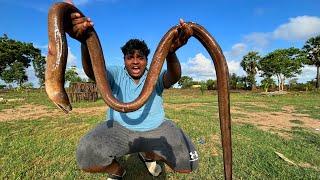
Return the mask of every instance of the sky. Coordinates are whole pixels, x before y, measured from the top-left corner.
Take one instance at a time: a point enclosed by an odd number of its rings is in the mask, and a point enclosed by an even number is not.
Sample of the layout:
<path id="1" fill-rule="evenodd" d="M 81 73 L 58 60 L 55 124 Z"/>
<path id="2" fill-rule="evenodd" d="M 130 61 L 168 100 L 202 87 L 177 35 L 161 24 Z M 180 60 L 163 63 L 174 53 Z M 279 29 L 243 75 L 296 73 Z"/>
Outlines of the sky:
<path id="1" fill-rule="evenodd" d="M 151 51 L 148 58 L 150 64 L 154 52 L 163 35 L 173 26 L 178 24 L 180 18 L 200 24 L 214 37 L 222 49 L 228 63 L 229 72 L 239 75 L 246 75 L 240 65 L 242 58 L 250 51 L 258 51 L 262 57 L 276 49 L 293 47 L 302 48 L 307 39 L 320 34 L 320 0 L 314 0 L 218 0 L 186 0 L 182 1 L 174 0 L 151 1 L 143 0 L 73 0 L 75 6 L 94 22 L 94 27 L 100 39 L 107 67 L 111 65 L 118 65 L 123 66 L 123 56 L 120 48 L 131 38 L 136 38 L 146 41 Z M 29 42 L 41 50 L 43 55 L 46 56 L 48 43 L 47 25 L 48 11 L 52 4 L 60 1 L 52 0 L 48 1 L 42 0 L 0 0 L 0 14 L 1 18 L 0 33 L 7 34 L 10 38 L 25 42 Z M 182 75 L 187 75 L 198 81 L 216 78 L 212 59 L 200 43 L 194 38 L 190 38 L 187 44 L 178 50 L 177 54 L 182 66 Z M 81 77 L 86 77 L 82 69 L 80 43 L 74 39 L 68 38 L 68 67 L 76 66 Z M 312 66 L 305 66 L 301 75 L 297 76 L 299 82 L 306 82 L 315 78 L 316 68 Z M 31 66 L 28 70 L 29 81 L 37 86 L 37 80 Z"/>

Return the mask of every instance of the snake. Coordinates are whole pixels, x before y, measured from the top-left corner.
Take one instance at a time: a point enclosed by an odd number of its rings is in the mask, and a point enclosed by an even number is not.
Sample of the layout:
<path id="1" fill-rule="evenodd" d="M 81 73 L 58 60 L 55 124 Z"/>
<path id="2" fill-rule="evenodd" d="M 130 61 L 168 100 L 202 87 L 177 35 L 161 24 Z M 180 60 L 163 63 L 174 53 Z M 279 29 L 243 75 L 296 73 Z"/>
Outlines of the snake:
<path id="1" fill-rule="evenodd" d="M 78 12 L 81 16 L 85 17 L 81 11 L 71 4 L 62 2 L 52 4 L 48 14 L 48 36 L 49 40 L 48 47 L 47 63 L 45 73 L 45 89 L 49 98 L 55 105 L 66 113 L 72 110 L 68 96 L 64 87 L 65 79 L 65 74 L 68 52 L 66 34 L 74 38 L 87 46 L 81 46 L 82 56 L 82 62 L 84 70 L 87 76 L 95 81 L 100 94 L 105 103 L 111 108 L 120 112 L 131 112 L 137 110 L 145 104 L 154 89 L 165 59 L 169 52 L 171 46 L 179 31 L 179 26 L 172 26 L 162 38 L 159 43 L 153 56 L 151 64 L 142 90 L 140 94 L 134 101 L 125 103 L 118 100 L 113 96 L 109 83 L 106 71 L 106 66 L 104 57 L 100 42 L 97 34 L 93 27 L 90 27 L 86 33 L 85 39 L 76 38 L 75 32 L 66 29 L 72 29 L 71 13 Z M 190 37 L 196 38 L 205 48 L 212 59 L 215 68 L 217 80 L 218 102 L 222 147 L 223 151 L 224 171 L 224 177 L 228 180 L 232 179 L 232 156 L 231 133 L 230 99 L 229 88 L 229 73 L 227 63 L 222 51 L 219 45 L 213 37 L 205 28 L 198 24 L 193 22 L 185 22 L 192 32 Z"/>

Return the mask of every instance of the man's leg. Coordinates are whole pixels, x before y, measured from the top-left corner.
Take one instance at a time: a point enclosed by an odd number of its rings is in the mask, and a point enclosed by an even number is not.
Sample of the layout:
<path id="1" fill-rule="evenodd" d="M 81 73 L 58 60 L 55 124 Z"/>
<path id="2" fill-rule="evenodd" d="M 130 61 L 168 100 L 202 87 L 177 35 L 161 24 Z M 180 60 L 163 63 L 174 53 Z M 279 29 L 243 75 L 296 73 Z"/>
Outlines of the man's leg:
<path id="1" fill-rule="evenodd" d="M 149 152 L 144 156 L 149 159 L 157 160 L 159 159 L 164 162 L 171 167 L 174 171 L 182 173 L 190 173 L 198 167 L 198 154 L 193 143 L 191 142 L 190 138 L 185 135 L 184 132 L 171 121 L 167 119 L 163 124 L 156 129 L 140 135 L 138 138 L 139 139 L 143 138 L 144 143 L 141 147 L 140 152 Z"/>
<path id="2" fill-rule="evenodd" d="M 110 165 L 106 166 L 96 166 L 88 167 L 81 170 L 84 170 L 85 172 L 96 173 L 106 173 L 114 175 L 122 176 L 123 175 L 125 171 L 121 166 L 116 160 L 113 160 L 113 161 Z"/>
<path id="3" fill-rule="evenodd" d="M 120 178 L 124 175 L 125 171 L 115 159 L 116 157 L 120 157 L 124 155 L 129 153 L 128 138 L 127 139 L 128 134 L 125 128 L 115 123 L 109 122 L 104 122 L 92 130 L 83 137 L 81 139 L 78 145 L 77 151 L 76 155 L 78 164 L 81 169 L 87 172 L 96 173 L 107 173 L 112 176 L 115 176 Z M 118 179 L 117 177 L 112 179 Z"/>

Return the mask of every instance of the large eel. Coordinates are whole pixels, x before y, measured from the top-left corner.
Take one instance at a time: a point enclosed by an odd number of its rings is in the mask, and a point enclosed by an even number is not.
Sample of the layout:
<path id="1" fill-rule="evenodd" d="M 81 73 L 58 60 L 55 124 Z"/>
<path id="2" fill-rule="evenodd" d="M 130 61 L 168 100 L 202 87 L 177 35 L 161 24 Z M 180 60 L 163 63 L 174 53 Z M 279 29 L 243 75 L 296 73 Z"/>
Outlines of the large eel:
<path id="1" fill-rule="evenodd" d="M 76 39 L 88 46 L 82 46 L 82 55 L 90 57 L 83 57 L 83 64 L 84 70 L 88 77 L 95 80 L 98 88 L 103 99 L 109 107 L 121 112 L 131 112 L 136 110 L 143 106 L 148 99 L 154 89 L 156 83 L 166 57 L 172 44 L 174 38 L 177 38 L 179 26 L 173 26 L 162 38 L 154 54 L 147 78 L 141 93 L 134 101 L 127 103 L 119 102 L 112 94 L 108 81 L 104 57 L 97 34 L 93 28 L 89 29 L 85 39 Z M 47 59 L 47 65 L 45 75 L 45 85 L 46 91 L 50 99 L 61 109 L 66 113 L 72 110 L 68 97 L 64 88 L 64 77 L 68 53 L 65 28 L 72 26 L 71 22 L 70 13 L 77 12 L 84 16 L 76 7 L 67 3 L 55 3 L 49 10 L 48 21 L 49 49 Z M 194 22 L 187 22 L 187 24 L 192 31 L 192 36 L 199 40 L 209 53 L 213 61 L 215 67 L 217 79 L 219 112 L 222 141 L 225 179 L 232 179 L 232 159 L 231 136 L 231 122 L 230 111 L 229 88 L 228 80 L 229 76 L 227 64 L 225 58 L 219 45 L 206 29 Z M 75 37 L 75 33 L 69 30 L 68 33 L 71 37 Z"/>

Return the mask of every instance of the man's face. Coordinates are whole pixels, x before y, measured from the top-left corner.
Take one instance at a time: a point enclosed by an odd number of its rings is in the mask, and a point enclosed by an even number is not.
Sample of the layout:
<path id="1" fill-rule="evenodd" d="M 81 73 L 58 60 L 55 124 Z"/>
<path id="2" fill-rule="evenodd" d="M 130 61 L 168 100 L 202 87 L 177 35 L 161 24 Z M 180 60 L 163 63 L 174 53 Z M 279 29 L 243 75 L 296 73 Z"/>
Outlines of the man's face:
<path id="1" fill-rule="evenodd" d="M 136 80 L 141 78 L 145 70 L 147 64 L 147 60 L 145 56 L 139 53 L 139 51 L 135 50 L 133 54 L 129 54 L 125 55 L 124 59 L 125 63 L 125 66 L 130 76 L 134 79 L 136 79 Z"/>

